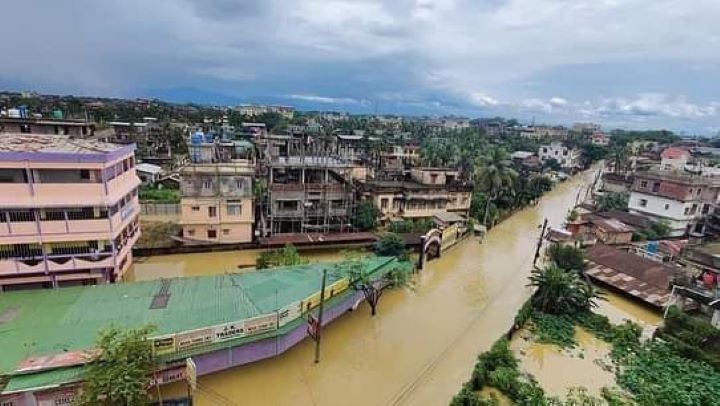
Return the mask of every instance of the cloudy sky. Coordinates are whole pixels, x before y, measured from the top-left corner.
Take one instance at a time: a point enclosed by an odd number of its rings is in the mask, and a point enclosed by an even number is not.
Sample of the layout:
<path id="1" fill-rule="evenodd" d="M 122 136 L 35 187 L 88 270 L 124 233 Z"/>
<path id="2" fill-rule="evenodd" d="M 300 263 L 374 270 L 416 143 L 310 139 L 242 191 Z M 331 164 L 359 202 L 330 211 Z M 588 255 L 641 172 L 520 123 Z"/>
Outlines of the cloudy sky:
<path id="1" fill-rule="evenodd" d="M 229 104 L 254 101 L 288 104 L 303 108 L 434 115 L 459 114 L 475 117 L 502 115 L 549 123 L 569 123 L 577 120 L 601 122 L 605 125 L 642 128 L 659 127 L 698 133 L 717 133 L 720 127 L 720 0 L 215 0 L 26 0 L 3 3 L 0 27 L 0 85 L 1 89 L 127 97 L 150 96 L 174 100 Z"/>

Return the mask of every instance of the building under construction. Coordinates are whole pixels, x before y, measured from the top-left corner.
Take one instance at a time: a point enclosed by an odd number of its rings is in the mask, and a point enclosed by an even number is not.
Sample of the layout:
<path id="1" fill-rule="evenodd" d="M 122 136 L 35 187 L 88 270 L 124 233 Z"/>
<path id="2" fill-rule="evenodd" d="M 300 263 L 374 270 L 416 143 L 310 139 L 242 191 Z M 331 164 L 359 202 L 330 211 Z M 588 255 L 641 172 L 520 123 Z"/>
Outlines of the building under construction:
<path id="1" fill-rule="evenodd" d="M 355 200 L 355 188 L 353 184 L 352 163 L 348 160 L 331 153 L 332 145 L 318 141 L 305 135 L 301 137 L 287 137 L 280 148 L 268 145 L 264 157 L 267 185 L 267 194 L 262 211 L 261 227 L 265 228 L 264 236 L 288 233 L 332 233 L 353 231 L 352 222 Z"/>

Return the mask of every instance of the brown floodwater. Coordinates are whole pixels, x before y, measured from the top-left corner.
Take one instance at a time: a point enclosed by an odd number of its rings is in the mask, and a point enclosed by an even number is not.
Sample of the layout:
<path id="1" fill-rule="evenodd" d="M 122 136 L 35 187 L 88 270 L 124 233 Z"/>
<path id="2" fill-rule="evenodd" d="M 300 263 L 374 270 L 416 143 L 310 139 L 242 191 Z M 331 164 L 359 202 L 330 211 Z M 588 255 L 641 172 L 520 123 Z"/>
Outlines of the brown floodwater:
<path id="1" fill-rule="evenodd" d="M 609 344 L 581 328 L 576 328 L 575 335 L 577 346 L 571 349 L 560 349 L 557 345 L 543 344 L 532 341 L 532 334 L 525 330 L 521 330 L 515 334 L 511 343 L 511 347 L 520 360 L 520 366 L 523 371 L 532 374 L 548 395 L 564 397 L 569 389 L 573 387 L 585 387 L 590 395 L 600 396 L 601 387 L 614 385 L 614 373 L 606 367 L 612 364 L 609 357 L 611 348 Z"/>
<path id="2" fill-rule="evenodd" d="M 379 304 L 377 316 L 371 317 L 367 306 L 363 304 L 358 310 L 341 317 L 324 330 L 320 364 L 313 364 L 313 346 L 308 339 L 278 357 L 198 378 L 201 390 L 195 394 L 195 405 L 243 404 L 247 405 L 445 405 L 467 379 L 479 353 L 488 349 L 493 342 L 511 326 L 514 315 L 530 294 L 526 285 L 542 219 L 548 216 L 551 226 L 560 226 L 574 202 L 580 188 L 590 183 L 596 173 L 588 172 L 560 184 L 537 204 L 515 214 L 490 231 L 482 244 L 475 238 L 467 239 L 427 264 L 425 271 L 417 275 L 412 288 L 390 291 L 384 294 Z M 146 259 L 135 266 L 135 279 L 232 272 L 238 265 L 252 263 L 257 251 L 234 252 L 165 256 Z M 183 396 L 185 389 L 183 384 L 171 384 L 164 388 L 164 397 Z M 314 260 L 331 260 L 342 257 L 338 252 L 319 252 L 310 256 Z"/>

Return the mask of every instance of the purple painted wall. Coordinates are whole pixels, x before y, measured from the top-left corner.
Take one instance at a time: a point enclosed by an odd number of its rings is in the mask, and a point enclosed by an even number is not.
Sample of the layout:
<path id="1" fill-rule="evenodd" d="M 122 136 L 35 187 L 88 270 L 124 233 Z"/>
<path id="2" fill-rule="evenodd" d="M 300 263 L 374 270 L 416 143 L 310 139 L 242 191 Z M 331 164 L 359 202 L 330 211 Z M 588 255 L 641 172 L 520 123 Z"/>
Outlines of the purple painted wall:
<path id="1" fill-rule="evenodd" d="M 306 323 L 303 323 L 296 328 L 281 336 L 254 342 L 231 348 L 224 349 L 192 357 L 196 364 L 198 374 L 203 375 L 246 364 L 279 355 L 298 343 L 308 336 Z M 365 299 L 361 291 L 355 293 L 336 305 L 326 309 L 323 315 L 323 326 L 328 324 L 352 308 L 357 301 Z"/>

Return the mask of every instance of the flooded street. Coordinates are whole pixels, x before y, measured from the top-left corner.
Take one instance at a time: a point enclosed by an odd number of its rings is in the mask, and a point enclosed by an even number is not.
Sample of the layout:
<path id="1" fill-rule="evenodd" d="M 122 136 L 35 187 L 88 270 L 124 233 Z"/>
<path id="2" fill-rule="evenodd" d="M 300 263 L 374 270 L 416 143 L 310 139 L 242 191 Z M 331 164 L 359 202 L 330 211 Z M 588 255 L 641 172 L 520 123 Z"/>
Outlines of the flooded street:
<path id="1" fill-rule="evenodd" d="M 492 230 L 481 245 L 474 237 L 458 244 L 438 259 L 428 263 L 425 271 L 418 275 L 412 289 L 389 291 L 380 300 L 377 317 L 370 317 L 369 308 L 364 304 L 356 311 L 340 318 L 324 330 L 320 364 L 313 364 L 313 345 L 308 339 L 278 357 L 199 378 L 200 389 L 195 395 L 195 405 L 241 404 L 246 405 L 381 405 L 396 404 L 419 405 L 445 405 L 469 376 L 478 354 L 486 349 L 509 328 L 516 312 L 530 294 L 526 285 L 542 219 L 548 216 L 551 226 L 559 226 L 573 204 L 580 188 L 592 181 L 595 172 L 587 172 L 559 185 L 537 205 L 519 212 Z M 239 264 L 254 263 L 254 251 L 194 254 L 151 258 L 135 266 L 135 278 L 142 279 L 164 276 L 185 276 L 235 271 Z M 185 385 L 175 384 L 165 388 L 164 397 L 183 396 Z M 320 252 L 311 256 L 311 260 L 329 260 L 341 258 L 337 252 Z M 619 312 L 632 313 L 630 305 Z"/>

